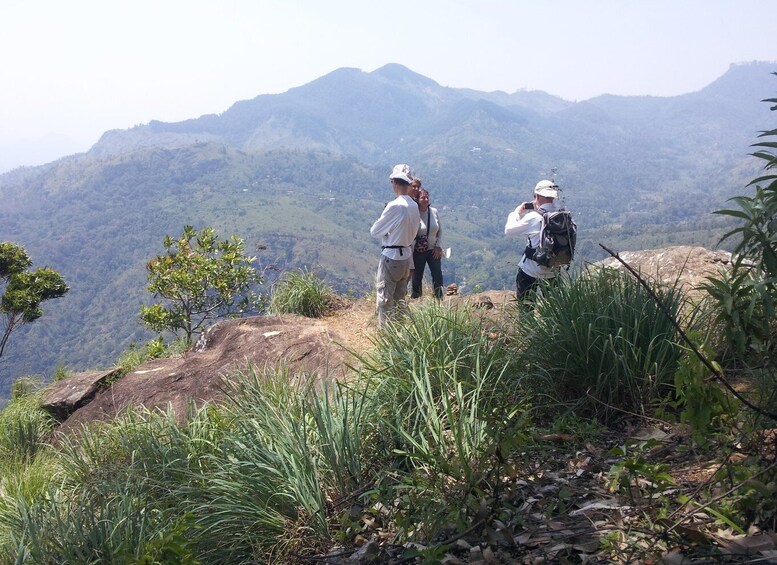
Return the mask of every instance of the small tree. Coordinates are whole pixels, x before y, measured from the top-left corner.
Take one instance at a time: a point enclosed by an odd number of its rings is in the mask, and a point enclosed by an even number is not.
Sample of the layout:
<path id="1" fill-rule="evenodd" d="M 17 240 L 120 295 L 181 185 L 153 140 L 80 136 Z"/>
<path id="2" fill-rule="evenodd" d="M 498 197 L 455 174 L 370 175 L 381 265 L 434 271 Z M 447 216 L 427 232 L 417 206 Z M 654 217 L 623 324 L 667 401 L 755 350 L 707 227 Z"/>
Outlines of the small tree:
<path id="1" fill-rule="evenodd" d="M 32 322 L 42 316 L 43 312 L 40 306 L 43 301 L 63 296 L 69 289 L 61 275 L 56 271 L 47 267 L 39 268 L 33 271 L 28 270 L 33 263 L 24 248 L 16 244 L 8 242 L 0 242 L 0 283 L 6 283 L 0 302 L 0 316 L 2 316 L 3 330 L 0 339 L 0 357 L 2 357 L 5 347 L 12 332 L 22 325 Z"/>
<path id="2" fill-rule="evenodd" d="M 244 312 L 258 306 L 262 302 L 257 294 L 251 291 L 252 286 L 264 281 L 251 265 L 255 258 L 244 255 L 244 241 L 233 235 L 228 241 L 219 241 L 214 229 L 206 226 L 199 234 L 192 226 L 186 226 L 182 235 L 177 241 L 166 235 L 163 243 L 168 253 L 156 257 L 147 264 L 148 278 L 148 290 L 164 301 L 152 305 L 141 307 L 141 321 L 156 331 L 184 332 L 187 345 L 191 345 L 193 335 L 201 332 L 207 321 Z"/>

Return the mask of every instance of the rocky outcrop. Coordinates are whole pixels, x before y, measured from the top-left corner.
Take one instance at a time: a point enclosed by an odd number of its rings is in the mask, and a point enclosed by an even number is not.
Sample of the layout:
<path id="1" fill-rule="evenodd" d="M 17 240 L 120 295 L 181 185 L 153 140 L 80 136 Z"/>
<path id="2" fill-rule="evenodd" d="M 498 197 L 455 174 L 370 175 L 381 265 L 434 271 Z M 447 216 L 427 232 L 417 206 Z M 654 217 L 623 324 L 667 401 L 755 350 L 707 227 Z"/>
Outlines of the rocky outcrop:
<path id="1" fill-rule="evenodd" d="M 85 372 L 74 375 L 67 379 L 57 381 L 48 386 L 43 397 L 41 406 L 58 421 L 64 421 L 74 412 L 92 401 L 98 392 L 105 387 L 108 381 L 118 375 L 119 369 L 109 369 L 111 370 Z"/>
<path id="2" fill-rule="evenodd" d="M 686 292 L 693 294 L 699 293 L 698 288 L 708 276 L 719 276 L 723 270 L 730 268 L 732 259 L 731 253 L 724 251 L 713 251 L 702 247 L 682 246 L 676 246 L 659 249 L 621 252 L 618 256 L 641 275 L 668 285 L 678 284 Z M 623 270 L 623 266 L 615 257 L 611 257 L 596 264 Z"/>
<path id="3" fill-rule="evenodd" d="M 77 407 L 60 427 L 60 431 L 67 432 L 79 429 L 84 424 L 96 421 L 113 419 L 129 406 L 142 406 L 148 409 L 166 409 L 170 406 L 180 418 L 184 418 L 188 404 L 223 400 L 222 380 L 239 371 L 244 371 L 251 365 L 261 367 L 286 362 L 292 375 L 315 374 L 320 378 L 342 376 L 348 353 L 337 344 L 340 340 L 323 321 L 287 315 L 282 317 L 254 317 L 221 321 L 210 328 L 203 336 L 195 348 L 177 357 L 154 360 L 143 364 L 119 380 L 99 390 L 87 404 Z M 69 379 L 58 387 L 70 388 Z"/>
<path id="4" fill-rule="evenodd" d="M 62 422 L 60 429 L 66 432 L 93 421 L 112 419 L 130 406 L 141 406 L 151 409 L 165 409 L 169 406 L 181 417 L 185 416 L 188 404 L 223 400 L 223 379 L 250 366 L 286 364 L 292 376 L 314 374 L 321 378 L 345 376 L 346 364 L 354 361 L 349 349 L 362 352 L 369 347 L 376 325 L 372 300 L 357 300 L 330 318 L 312 319 L 290 315 L 279 317 L 255 317 L 221 321 L 205 332 L 194 348 L 178 357 L 155 360 L 144 364 L 111 384 L 112 371 L 85 373 L 53 384 L 47 393 L 46 408 Z M 731 264 L 731 254 L 721 251 L 711 251 L 701 247 L 679 246 L 653 250 L 621 252 L 619 256 L 642 275 L 670 285 L 678 284 L 687 292 L 698 293 L 697 287 L 710 275 L 717 275 Z M 506 306 L 515 302 L 514 289 L 463 295 L 449 293 L 443 298 L 446 304 L 474 307 L 485 316 L 497 318 Z M 616 259 L 609 258 L 597 264 L 624 269 Z"/>

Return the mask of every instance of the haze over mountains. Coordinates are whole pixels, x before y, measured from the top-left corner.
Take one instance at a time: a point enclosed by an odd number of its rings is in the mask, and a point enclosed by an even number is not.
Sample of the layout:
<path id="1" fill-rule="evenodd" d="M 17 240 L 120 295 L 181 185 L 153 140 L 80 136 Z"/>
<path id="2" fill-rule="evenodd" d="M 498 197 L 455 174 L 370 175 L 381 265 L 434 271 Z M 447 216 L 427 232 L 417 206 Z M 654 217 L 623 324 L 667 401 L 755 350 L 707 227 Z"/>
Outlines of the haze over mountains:
<path id="1" fill-rule="evenodd" d="M 554 170 L 580 226 L 578 262 L 603 258 L 598 242 L 623 250 L 682 243 L 714 246 L 726 220 L 709 215 L 757 175 L 757 164 L 746 156 L 759 131 L 774 127 L 768 105 L 760 100 L 774 96 L 776 64 L 768 63 L 733 65 L 725 75 L 698 92 L 669 98 L 603 96 L 573 104 L 542 92 L 490 93 L 444 87 L 400 65 L 388 65 L 370 73 L 343 68 L 285 93 L 236 102 L 228 111 L 175 123 L 152 122 L 126 130 L 109 131 L 87 152 L 38 167 L 17 169 L 0 176 L 0 240 L 18 242 L 30 252 L 36 266 L 47 265 L 61 272 L 73 290 L 64 298 L 44 306 L 45 316 L 11 338 L 0 372 L 4 384 L 26 372 L 49 374 L 58 363 L 77 369 L 103 366 L 132 344 L 154 337 L 137 323 L 138 307 L 151 301 L 145 289 L 145 263 L 161 251 L 164 234 L 179 235 L 185 225 L 214 225 L 222 236 L 236 234 L 246 240 L 249 253 L 266 246 L 259 255 L 262 266 L 314 268 L 341 290 L 367 291 L 379 248 L 368 236 L 369 226 L 391 196 L 386 175 L 395 162 L 410 162 L 432 192 L 432 204 L 442 210 L 446 242 L 454 254 L 444 266 L 446 282 L 510 289 L 522 243 L 505 239 L 502 233 L 506 213 L 528 196 L 534 183 Z"/>

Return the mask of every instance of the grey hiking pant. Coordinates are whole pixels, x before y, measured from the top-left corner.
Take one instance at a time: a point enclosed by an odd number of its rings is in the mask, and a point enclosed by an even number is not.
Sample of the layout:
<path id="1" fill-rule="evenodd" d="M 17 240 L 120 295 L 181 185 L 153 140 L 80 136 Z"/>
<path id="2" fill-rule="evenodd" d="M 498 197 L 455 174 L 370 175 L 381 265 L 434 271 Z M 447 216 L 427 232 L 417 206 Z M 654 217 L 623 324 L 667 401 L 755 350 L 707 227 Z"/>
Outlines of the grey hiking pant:
<path id="1" fill-rule="evenodd" d="M 381 255 L 377 273 L 376 283 L 378 326 L 383 327 L 388 317 L 393 315 L 395 309 L 402 313 L 407 312 L 407 305 L 405 299 L 407 292 L 407 287 L 411 272 L 412 261 L 411 257 L 401 260 L 394 260 Z"/>

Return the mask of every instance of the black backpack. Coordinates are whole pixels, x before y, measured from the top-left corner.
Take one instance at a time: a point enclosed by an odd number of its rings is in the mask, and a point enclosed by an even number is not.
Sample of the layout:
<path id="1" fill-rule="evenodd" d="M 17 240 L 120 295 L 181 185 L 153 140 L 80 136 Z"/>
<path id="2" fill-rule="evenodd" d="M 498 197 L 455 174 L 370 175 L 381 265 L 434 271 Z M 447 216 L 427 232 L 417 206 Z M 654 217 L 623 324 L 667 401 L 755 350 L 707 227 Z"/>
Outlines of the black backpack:
<path id="1" fill-rule="evenodd" d="M 526 257 L 545 267 L 559 267 L 569 265 L 573 258 L 576 241 L 576 225 L 569 210 L 546 212 L 538 211 L 543 219 L 540 235 L 540 241 L 538 247 L 532 247 L 530 242 L 526 249 Z"/>

